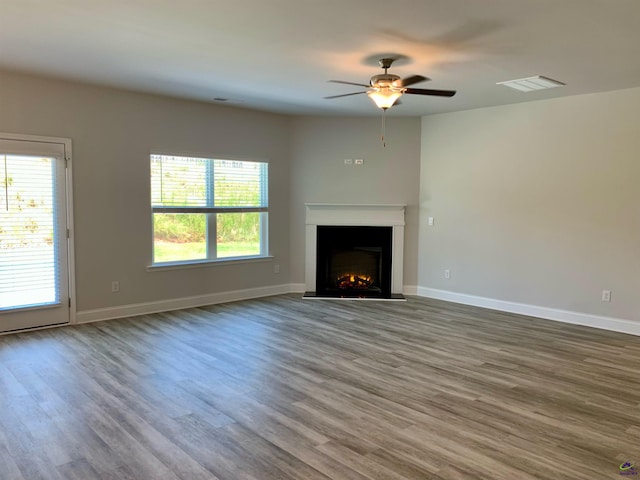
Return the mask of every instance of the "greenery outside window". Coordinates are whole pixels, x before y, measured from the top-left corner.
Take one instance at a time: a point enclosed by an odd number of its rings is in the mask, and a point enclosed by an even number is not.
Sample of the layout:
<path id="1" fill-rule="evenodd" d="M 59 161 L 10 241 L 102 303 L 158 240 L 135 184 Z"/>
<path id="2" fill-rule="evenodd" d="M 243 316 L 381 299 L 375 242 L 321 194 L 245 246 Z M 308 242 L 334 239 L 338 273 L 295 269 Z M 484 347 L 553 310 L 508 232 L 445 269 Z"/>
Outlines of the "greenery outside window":
<path id="1" fill-rule="evenodd" d="M 150 158 L 151 164 L 151 198 L 153 217 L 153 264 L 184 263 L 268 256 L 268 164 L 264 162 L 152 154 Z"/>

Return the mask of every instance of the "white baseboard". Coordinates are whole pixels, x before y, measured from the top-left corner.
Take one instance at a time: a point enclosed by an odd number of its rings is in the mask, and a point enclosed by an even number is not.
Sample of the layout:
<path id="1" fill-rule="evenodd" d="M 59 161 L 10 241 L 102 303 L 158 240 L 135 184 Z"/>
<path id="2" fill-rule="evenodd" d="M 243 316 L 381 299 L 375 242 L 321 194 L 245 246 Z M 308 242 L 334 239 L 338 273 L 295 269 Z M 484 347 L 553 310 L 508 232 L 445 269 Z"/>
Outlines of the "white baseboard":
<path id="1" fill-rule="evenodd" d="M 530 316 L 572 324 L 580 325 L 629 334 L 640 336 L 640 323 L 624 319 L 599 316 L 551 308 L 500 300 L 423 287 L 417 287 L 417 296 L 448 301 L 463 304 Z"/>
<path id="2" fill-rule="evenodd" d="M 172 299 L 113 307 L 77 312 L 75 323 L 79 324 L 154 313 L 228 302 L 262 297 L 294 292 L 293 284 L 285 284 L 274 286 L 232 291 Z"/>
<path id="3" fill-rule="evenodd" d="M 291 289 L 290 293 L 305 293 L 306 289 L 306 285 L 303 283 L 299 283 L 295 284 L 292 284 L 290 285 L 292 290 Z"/>
<path id="4" fill-rule="evenodd" d="M 414 285 L 404 285 L 403 288 L 403 294 L 406 295 L 410 295 L 417 296 L 418 294 L 418 287 Z"/>
<path id="5" fill-rule="evenodd" d="M 155 313 L 235 301 L 289 293 L 305 293 L 305 283 L 294 283 L 274 286 L 240 290 L 165 300 L 82 311 L 76 312 L 75 324 L 79 324 Z M 408 295 L 416 295 L 417 287 L 404 287 L 404 293 Z"/>
<path id="6" fill-rule="evenodd" d="M 448 291 L 422 287 L 405 285 L 403 291 L 404 295 L 413 295 L 519 314 L 624 333 L 640 336 L 640 323 L 624 319 L 605 317 L 539 306 L 506 301 Z M 77 312 L 75 323 L 79 324 L 168 311 L 242 300 L 289 293 L 305 293 L 305 283 L 296 283 L 240 290 L 164 300 Z"/>

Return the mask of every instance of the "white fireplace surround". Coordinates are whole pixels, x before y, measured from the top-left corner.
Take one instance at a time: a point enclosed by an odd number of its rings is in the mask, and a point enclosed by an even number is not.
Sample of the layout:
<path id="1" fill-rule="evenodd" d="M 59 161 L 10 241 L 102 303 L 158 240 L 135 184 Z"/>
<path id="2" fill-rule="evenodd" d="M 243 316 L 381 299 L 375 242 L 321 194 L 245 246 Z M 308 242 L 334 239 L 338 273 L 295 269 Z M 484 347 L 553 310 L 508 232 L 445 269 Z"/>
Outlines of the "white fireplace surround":
<path id="1" fill-rule="evenodd" d="M 392 261 L 391 294 L 403 294 L 403 261 L 405 214 L 405 205 L 373 205 L 351 204 L 323 204 L 307 203 L 306 208 L 305 274 L 305 287 L 307 292 L 316 292 L 316 270 L 317 226 L 385 226 L 392 227 Z"/>

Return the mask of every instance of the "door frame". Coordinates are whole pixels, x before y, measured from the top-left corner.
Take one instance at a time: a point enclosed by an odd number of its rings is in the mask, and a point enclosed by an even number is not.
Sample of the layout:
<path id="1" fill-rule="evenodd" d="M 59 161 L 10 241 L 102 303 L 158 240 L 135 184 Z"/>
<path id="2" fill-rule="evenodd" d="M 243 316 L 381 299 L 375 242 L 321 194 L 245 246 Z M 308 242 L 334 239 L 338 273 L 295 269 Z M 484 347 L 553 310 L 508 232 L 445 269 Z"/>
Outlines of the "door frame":
<path id="1" fill-rule="evenodd" d="M 68 273 L 67 277 L 69 300 L 69 322 L 65 324 L 49 326 L 27 328 L 21 330 L 6 332 L 0 332 L 0 335 L 8 334 L 23 331 L 42 329 L 65 325 L 76 324 L 76 311 L 77 305 L 76 301 L 75 272 L 75 256 L 73 215 L 72 148 L 72 141 L 68 138 L 0 132 L 0 139 L 6 140 L 32 142 L 35 143 L 50 143 L 62 145 L 64 151 L 65 169 L 66 196 L 65 201 L 65 210 L 67 230 L 67 269 Z"/>

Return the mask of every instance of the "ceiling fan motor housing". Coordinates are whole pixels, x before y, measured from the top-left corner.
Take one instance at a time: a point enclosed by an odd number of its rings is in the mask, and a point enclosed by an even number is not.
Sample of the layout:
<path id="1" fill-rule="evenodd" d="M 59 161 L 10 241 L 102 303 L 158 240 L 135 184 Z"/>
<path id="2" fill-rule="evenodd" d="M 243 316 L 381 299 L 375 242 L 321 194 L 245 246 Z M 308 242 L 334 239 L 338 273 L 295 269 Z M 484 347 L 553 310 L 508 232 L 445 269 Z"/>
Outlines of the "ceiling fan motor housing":
<path id="1" fill-rule="evenodd" d="M 385 73 L 383 74 L 375 75 L 371 77 L 370 82 L 371 86 L 377 88 L 403 88 L 401 76 Z"/>

